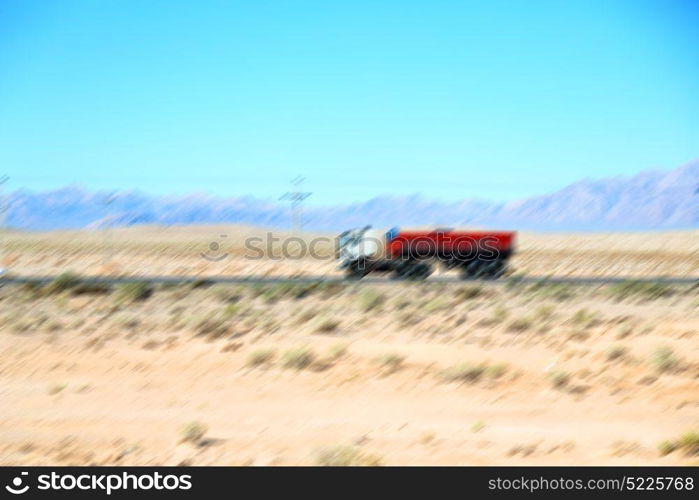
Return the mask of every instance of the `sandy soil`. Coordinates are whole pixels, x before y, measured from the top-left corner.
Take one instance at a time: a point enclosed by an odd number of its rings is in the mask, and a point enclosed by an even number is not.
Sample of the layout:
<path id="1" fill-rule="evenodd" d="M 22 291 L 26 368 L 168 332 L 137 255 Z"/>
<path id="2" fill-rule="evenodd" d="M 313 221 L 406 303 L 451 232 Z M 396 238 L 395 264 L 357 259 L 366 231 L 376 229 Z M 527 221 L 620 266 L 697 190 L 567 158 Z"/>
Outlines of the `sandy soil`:
<path id="1" fill-rule="evenodd" d="M 6 286 L 0 290 L 0 464 L 424 464 L 697 464 L 697 447 L 678 445 L 659 452 L 658 444 L 699 428 L 699 295 L 696 287 L 644 288 L 501 285 L 421 284 L 406 283 L 389 285 L 164 287 L 151 290 L 125 285 L 113 290 L 82 290 L 67 284 L 46 289 Z"/>
<path id="2" fill-rule="evenodd" d="M 0 261 L 15 274 L 52 275 L 68 270 L 86 274 L 155 275 L 329 275 L 338 274 L 333 253 L 335 235 L 303 235 L 307 251 L 299 259 L 300 244 L 289 239 L 293 234 L 241 226 L 172 227 L 144 226 L 102 231 L 66 231 L 43 233 L 12 232 L 0 238 Z M 543 234 L 519 233 L 517 243 L 517 251 L 511 265 L 513 272 L 535 276 L 699 276 L 699 231 L 647 233 L 571 234 Z M 315 257 L 309 256 L 312 241 Z"/>

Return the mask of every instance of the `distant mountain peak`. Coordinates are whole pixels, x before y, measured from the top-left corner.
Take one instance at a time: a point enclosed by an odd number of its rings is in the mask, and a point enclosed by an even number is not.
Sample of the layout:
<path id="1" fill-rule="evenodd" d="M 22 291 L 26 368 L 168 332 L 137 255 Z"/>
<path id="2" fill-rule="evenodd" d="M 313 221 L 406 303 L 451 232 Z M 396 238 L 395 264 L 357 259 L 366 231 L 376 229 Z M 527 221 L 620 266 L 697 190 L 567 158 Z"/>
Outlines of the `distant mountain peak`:
<path id="1" fill-rule="evenodd" d="M 305 207 L 303 216 L 305 230 L 337 230 L 369 224 L 378 227 L 440 224 L 448 226 L 470 225 L 514 229 L 561 230 L 609 230 L 699 228 L 699 159 L 669 171 L 647 170 L 634 175 L 580 180 L 552 193 L 500 203 L 471 198 L 450 202 L 428 199 L 417 193 L 406 195 L 378 196 L 363 202 L 323 207 Z M 109 222 L 118 225 L 154 224 L 203 224 L 236 223 L 288 228 L 292 223 L 287 204 L 249 197 L 224 197 L 203 193 L 191 193 L 183 195 L 151 196 L 137 190 L 121 191 L 111 204 L 104 203 L 109 191 L 90 191 L 78 185 L 73 184 L 55 190 L 37 193 L 22 188 L 9 196 L 8 225 L 18 228 L 41 230 L 62 228 L 103 227 Z"/>

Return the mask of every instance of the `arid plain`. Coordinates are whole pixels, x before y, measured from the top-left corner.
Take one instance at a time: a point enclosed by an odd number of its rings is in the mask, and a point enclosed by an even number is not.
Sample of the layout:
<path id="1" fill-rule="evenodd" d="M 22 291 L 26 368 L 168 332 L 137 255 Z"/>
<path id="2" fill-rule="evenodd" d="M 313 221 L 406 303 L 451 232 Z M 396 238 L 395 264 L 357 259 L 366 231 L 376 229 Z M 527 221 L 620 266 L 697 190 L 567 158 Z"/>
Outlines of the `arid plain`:
<path id="1" fill-rule="evenodd" d="M 292 258 L 299 242 L 290 244 L 284 259 L 277 241 L 273 254 L 254 259 L 243 243 L 249 237 L 267 238 L 265 230 L 241 227 L 162 228 L 142 227 L 103 232 L 5 233 L 2 240 L 2 259 L 12 275 L 61 276 L 44 286 L 6 285 L 0 288 L 0 464 L 15 464 L 415 464 L 696 464 L 699 457 L 699 287 L 632 281 L 604 286 L 522 283 L 516 276 L 662 276 L 699 277 L 699 232 L 574 235 L 521 233 L 511 278 L 495 283 L 410 282 L 326 284 L 211 285 L 204 280 L 194 284 L 86 286 L 77 275 L 307 275 L 336 275 L 332 239 L 318 240 L 315 257 Z"/>

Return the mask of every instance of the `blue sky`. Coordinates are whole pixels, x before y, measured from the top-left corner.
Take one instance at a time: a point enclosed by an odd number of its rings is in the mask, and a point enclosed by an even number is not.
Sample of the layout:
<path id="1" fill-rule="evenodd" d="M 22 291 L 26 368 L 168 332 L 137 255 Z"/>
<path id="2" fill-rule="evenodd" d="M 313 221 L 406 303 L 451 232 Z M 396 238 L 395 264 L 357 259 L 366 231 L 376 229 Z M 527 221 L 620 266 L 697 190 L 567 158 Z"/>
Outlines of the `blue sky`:
<path id="1" fill-rule="evenodd" d="M 288 181 L 301 172 L 315 203 L 349 202 L 381 194 L 411 194 L 447 199 L 474 197 L 503 200 L 551 191 L 581 178 L 632 174 L 648 168 L 672 168 L 699 156 L 699 3 L 688 1 L 405 1 L 127 1 L 56 1 L 4 0 L 0 4 L 0 172 L 11 176 L 11 188 L 49 189 L 76 182 L 89 188 L 138 188 L 150 193 L 212 192 L 218 194 L 276 197 L 288 188 Z"/>

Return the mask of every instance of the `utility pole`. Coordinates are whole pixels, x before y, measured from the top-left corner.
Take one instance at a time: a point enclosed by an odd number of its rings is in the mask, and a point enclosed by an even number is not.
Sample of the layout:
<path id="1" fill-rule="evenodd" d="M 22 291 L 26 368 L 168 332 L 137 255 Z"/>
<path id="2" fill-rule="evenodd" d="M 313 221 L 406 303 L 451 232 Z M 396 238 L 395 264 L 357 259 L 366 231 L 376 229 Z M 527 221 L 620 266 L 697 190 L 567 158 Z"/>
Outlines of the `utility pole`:
<path id="1" fill-rule="evenodd" d="M 291 181 L 292 186 L 292 190 L 284 194 L 279 200 L 290 200 L 292 221 L 292 225 L 294 232 L 299 233 L 303 225 L 302 218 L 302 210 L 301 203 L 313 193 L 309 192 L 304 192 L 301 190 L 301 186 L 305 178 L 301 176 L 298 176 Z"/>
<path id="2" fill-rule="evenodd" d="M 113 253 L 113 242 L 112 227 L 113 223 L 111 211 L 110 209 L 112 204 L 117 198 L 117 193 L 113 192 L 106 195 L 103 201 L 105 208 L 105 215 L 104 219 L 105 225 L 105 229 L 104 238 L 105 236 L 104 247 L 103 266 L 106 272 L 107 271 L 112 259 Z"/>
<path id="3" fill-rule="evenodd" d="M 0 176 L 0 231 L 4 233 L 7 213 L 9 210 L 9 202 L 3 191 L 3 186 L 9 181 L 9 177 L 5 175 Z M 1 276 L 7 273 L 7 269 L 3 266 L 2 259 L 4 249 L 1 243 L 4 243 L 4 239 L 0 240 L 0 277 Z M 1 234 L 0 238 L 5 238 L 5 234 Z"/>

